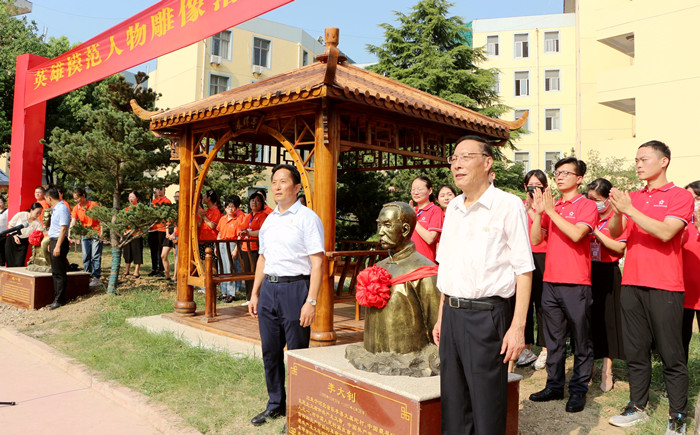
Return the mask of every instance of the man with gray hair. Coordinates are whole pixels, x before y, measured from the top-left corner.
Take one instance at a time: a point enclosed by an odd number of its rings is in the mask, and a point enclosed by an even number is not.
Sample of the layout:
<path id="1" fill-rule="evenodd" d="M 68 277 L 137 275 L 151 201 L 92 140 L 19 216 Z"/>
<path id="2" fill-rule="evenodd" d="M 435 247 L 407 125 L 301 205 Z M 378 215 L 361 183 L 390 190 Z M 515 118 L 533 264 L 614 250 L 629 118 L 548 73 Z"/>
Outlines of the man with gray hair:
<path id="1" fill-rule="evenodd" d="M 489 181 L 489 172 L 493 164 L 493 151 L 482 137 L 466 136 L 459 139 L 453 155 L 448 158 L 456 185 L 464 192 L 447 205 L 441 242 L 437 252 L 438 272 L 438 288 L 442 292 L 440 310 L 433 332 L 434 341 L 439 345 L 441 384 L 442 434 L 466 433 L 504 434 L 506 425 L 508 361 L 516 361 L 524 347 L 524 333 L 534 265 L 529 242 L 526 213 L 522 200 L 493 186 Z M 512 318 L 509 300 L 515 293 L 515 309 Z"/>

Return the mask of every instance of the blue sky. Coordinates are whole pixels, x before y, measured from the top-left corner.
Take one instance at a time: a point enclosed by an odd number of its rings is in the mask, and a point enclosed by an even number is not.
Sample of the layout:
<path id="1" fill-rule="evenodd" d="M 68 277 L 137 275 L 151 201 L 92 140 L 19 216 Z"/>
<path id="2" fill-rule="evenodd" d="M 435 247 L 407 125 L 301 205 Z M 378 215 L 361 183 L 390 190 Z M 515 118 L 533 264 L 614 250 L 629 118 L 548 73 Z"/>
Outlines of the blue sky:
<path id="1" fill-rule="evenodd" d="M 340 27 L 340 48 L 357 62 L 369 62 L 377 60 L 365 50 L 366 44 L 380 45 L 383 41 L 383 31 L 378 26 L 382 23 L 396 24 L 393 11 L 408 13 L 417 0 L 353 0 L 349 1 L 329 0 L 297 0 L 266 14 L 262 18 L 300 27 L 315 37 L 323 35 L 325 27 Z M 40 33 L 46 28 L 49 37 L 67 36 L 71 42 L 84 42 L 157 2 L 152 0 L 32 0 L 33 12 L 25 16 L 37 23 Z M 460 16 L 469 21 L 473 19 L 556 13 L 562 13 L 563 0 L 455 0 L 450 14 Z"/>

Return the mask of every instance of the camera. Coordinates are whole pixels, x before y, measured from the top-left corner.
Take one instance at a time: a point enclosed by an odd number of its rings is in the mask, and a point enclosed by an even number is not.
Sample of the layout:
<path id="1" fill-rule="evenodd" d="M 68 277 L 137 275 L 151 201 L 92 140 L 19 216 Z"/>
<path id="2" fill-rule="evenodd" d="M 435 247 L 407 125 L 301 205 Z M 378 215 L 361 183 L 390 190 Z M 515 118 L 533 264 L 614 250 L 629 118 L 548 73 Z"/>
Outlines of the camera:
<path id="1" fill-rule="evenodd" d="M 527 186 L 527 192 L 530 197 L 533 197 L 535 189 L 539 189 L 542 193 L 544 191 L 544 187 L 540 186 Z"/>

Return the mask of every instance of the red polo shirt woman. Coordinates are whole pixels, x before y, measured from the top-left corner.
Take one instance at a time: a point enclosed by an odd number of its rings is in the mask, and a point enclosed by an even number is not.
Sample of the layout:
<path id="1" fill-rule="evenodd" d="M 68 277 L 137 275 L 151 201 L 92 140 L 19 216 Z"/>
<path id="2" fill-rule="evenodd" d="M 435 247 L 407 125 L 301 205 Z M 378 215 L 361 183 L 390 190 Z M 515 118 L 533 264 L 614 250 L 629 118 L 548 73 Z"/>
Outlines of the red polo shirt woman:
<path id="1" fill-rule="evenodd" d="M 683 324 L 683 333 L 682 335 L 685 351 L 687 361 L 689 353 L 689 345 L 692 335 L 692 326 L 694 318 L 700 327 L 700 179 L 686 186 L 686 189 L 693 194 L 695 201 L 694 212 L 691 221 L 687 226 L 683 239 L 682 249 L 683 259 L 683 276 L 685 288 Z"/>
<path id="2" fill-rule="evenodd" d="M 412 240 L 415 244 L 417 251 L 433 262 L 435 262 L 436 252 L 442 230 L 444 219 L 444 212 L 434 201 L 432 183 L 426 176 L 420 176 L 413 180 L 411 188 L 411 196 L 414 203 L 417 216 L 417 220 L 415 229 L 412 235 Z"/>
<path id="3" fill-rule="evenodd" d="M 598 178 L 587 186 L 588 190 L 587 197 L 596 202 L 599 215 L 599 222 L 594 228 L 590 241 L 592 267 L 591 272 L 592 291 L 591 322 L 591 334 L 593 343 L 594 359 L 603 359 L 600 389 L 605 392 L 610 391 L 614 385 L 612 370 L 612 359 L 624 360 L 620 295 L 621 295 L 621 273 L 618 262 L 625 255 L 627 233 L 625 232 L 616 238 L 612 238 L 609 231 L 608 223 L 614 212 L 609 200 L 609 195 L 612 184 L 604 178 Z"/>

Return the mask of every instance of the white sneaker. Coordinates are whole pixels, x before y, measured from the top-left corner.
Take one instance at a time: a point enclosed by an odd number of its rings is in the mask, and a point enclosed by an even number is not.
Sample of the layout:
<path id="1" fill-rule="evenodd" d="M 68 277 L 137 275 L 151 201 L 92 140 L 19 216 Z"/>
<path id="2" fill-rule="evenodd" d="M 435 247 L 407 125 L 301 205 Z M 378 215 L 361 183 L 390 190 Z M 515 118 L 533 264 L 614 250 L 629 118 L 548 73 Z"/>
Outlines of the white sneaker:
<path id="1" fill-rule="evenodd" d="M 521 353 L 516 363 L 518 367 L 526 366 L 530 364 L 538 359 L 538 356 L 533 353 L 530 349 L 524 349 Z"/>
<path id="2" fill-rule="evenodd" d="M 543 348 L 541 352 L 535 361 L 534 366 L 535 370 L 541 370 L 545 368 L 546 366 L 547 354 L 547 350 Z"/>
<path id="3" fill-rule="evenodd" d="M 621 427 L 631 427 L 640 424 L 644 422 L 649 418 L 645 411 L 629 403 L 628 403 L 620 415 L 614 416 L 609 419 L 609 423 L 614 426 Z"/>
<path id="4" fill-rule="evenodd" d="M 250 302 L 249 301 L 245 301 L 245 302 L 240 305 L 242 306 L 248 306 Z"/>
<path id="5" fill-rule="evenodd" d="M 99 278 L 93 277 L 95 278 L 92 278 L 89 284 L 89 287 L 101 286 L 102 284 Z"/>

